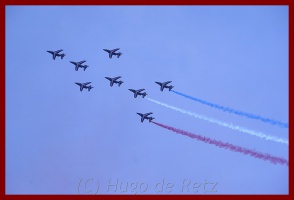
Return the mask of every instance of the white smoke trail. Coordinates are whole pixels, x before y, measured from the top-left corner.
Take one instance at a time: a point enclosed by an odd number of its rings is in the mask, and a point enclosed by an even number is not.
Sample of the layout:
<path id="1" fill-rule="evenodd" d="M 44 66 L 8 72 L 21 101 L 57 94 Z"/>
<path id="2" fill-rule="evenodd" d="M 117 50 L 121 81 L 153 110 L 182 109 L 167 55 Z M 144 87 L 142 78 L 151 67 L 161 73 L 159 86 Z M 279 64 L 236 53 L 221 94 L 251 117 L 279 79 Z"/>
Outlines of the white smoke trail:
<path id="1" fill-rule="evenodd" d="M 208 117 L 201 115 L 182 109 L 154 100 L 150 98 L 144 98 L 146 99 L 157 104 L 174 110 L 182 113 L 187 114 L 196 118 L 203 120 L 220 125 L 221 126 L 225 127 L 242 132 L 258 137 L 264 139 L 274 141 L 280 143 L 287 144 L 288 146 L 288 140 L 280 138 L 273 136 L 267 135 L 261 132 L 259 132 L 242 127 L 235 125 L 234 125 L 231 123 L 226 123 L 213 118 Z"/>

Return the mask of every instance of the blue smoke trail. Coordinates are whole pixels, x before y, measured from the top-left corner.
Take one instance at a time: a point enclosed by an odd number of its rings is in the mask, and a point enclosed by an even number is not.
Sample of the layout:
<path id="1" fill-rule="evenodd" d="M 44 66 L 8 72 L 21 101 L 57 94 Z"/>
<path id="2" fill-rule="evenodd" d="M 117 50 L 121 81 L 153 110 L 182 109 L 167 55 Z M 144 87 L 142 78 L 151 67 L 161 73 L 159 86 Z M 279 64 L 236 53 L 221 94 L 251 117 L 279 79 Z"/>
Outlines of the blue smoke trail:
<path id="1" fill-rule="evenodd" d="M 222 121 L 202 115 L 188 111 L 184 110 L 185 109 L 178 108 L 174 106 L 163 103 L 153 99 L 149 98 L 146 97 L 146 99 L 157 104 L 174 110 L 194 117 L 199 119 L 203 120 L 220 125 L 221 126 L 229 128 L 233 130 L 235 130 L 249 134 L 263 139 L 270 140 L 288 145 L 288 140 L 265 134 L 261 132 L 259 132 L 242 127 L 235 125 L 234 125 L 231 123 L 222 122 Z"/>
<path id="2" fill-rule="evenodd" d="M 235 114 L 249 118 L 259 120 L 266 123 L 270 123 L 270 124 L 279 126 L 283 128 L 288 128 L 288 123 L 284 123 L 279 121 L 267 118 L 266 118 L 256 115 L 253 114 L 240 111 L 227 107 L 222 106 L 196 98 L 190 96 L 176 91 L 174 90 L 170 90 L 173 92 L 179 95 L 190 99 L 198 102 L 218 109 L 227 112 Z"/>

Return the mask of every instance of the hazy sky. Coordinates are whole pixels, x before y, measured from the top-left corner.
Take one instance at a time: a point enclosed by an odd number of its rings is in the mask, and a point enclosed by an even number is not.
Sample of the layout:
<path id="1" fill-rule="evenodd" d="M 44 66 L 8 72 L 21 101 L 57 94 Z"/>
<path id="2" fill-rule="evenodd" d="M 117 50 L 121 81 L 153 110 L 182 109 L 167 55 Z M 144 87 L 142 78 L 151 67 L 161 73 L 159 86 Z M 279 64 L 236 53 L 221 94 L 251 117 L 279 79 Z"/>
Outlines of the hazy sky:
<path id="1" fill-rule="evenodd" d="M 167 90 L 161 92 L 155 81 L 172 81 L 175 90 L 207 101 L 288 123 L 288 6 L 60 6 L 6 6 L 6 194 L 13 194 L 157 194 L 288 194 L 288 166 L 276 164 L 208 144 L 167 130 L 146 121 L 142 124 L 136 112 L 153 112 L 154 121 L 197 134 L 261 152 L 288 159 L 288 145 L 269 141 L 198 119 L 155 104 L 139 96 L 136 100 L 128 89 L 145 88 L 149 98 L 192 112 L 274 136 L 288 139 L 288 128 L 283 128 L 221 111 L 185 98 Z M 123 55 L 119 58 L 109 59 L 104 49 L 120 48 Z M 123 85 L 110 87 L 105 77 L 122 76 Z M 70 61 L 87 60 L 88 69 L 76 71 Z M 92 81 L 93 90 L 80 92 L 75 82 L 85 82 Z M 62 49 L 66 55 L 62 61 L 59 57 L 55 60 L 45 51 Z"/>

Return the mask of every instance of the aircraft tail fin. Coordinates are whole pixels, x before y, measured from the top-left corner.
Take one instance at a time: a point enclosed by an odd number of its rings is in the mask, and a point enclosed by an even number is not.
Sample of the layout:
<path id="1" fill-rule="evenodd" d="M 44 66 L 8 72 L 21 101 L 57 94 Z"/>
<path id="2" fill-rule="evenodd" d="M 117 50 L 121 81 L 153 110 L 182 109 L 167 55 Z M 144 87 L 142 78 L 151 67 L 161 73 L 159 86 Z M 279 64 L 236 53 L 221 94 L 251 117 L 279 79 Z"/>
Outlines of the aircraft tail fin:
<path id="1" fill-rule="evenodd" d="M 89 86 L 88 88 L 88 92 L 89 91 L 93 88 L 95 87 Z"/>
<path id="2" fill-rule="evenodd" d="M 62 60 L 64 56 L 65 58 L 66 54 L 62 53 L 64 54 L 61 54 L 61 58 Z"/>
<path id="3" fill-rule="evenodd" d="M 144 98 L 147 94 L 148 93 L 144 92 L 142 97 Z"/>
<path id="4" fill-rule="evenodd" d="M 117 55 L 117 59 L 118 58 L 124 53 L 119 52 Z"/>
<path id="5" fill-rule="evenodd" d="M 84 72 L 88 66 L 89 67 L 88 65 L 84 65 Z"/>
<path id="6" fill-rule="evenodd" d="M 123 82 L 124 81 L 119 81 L 119 87 Z"/>
<path id="7" fill-rule="evenodd" d="M 172 86 L 169 86 L 169 91 L 171 91 L 171 89 L 175 86 L 170 85 Z"/>
<path id="8" fill-rule="evenodd" d="M 154 119 L 156 118 L 150 117 L 149 119 L 149 123 Z"/>

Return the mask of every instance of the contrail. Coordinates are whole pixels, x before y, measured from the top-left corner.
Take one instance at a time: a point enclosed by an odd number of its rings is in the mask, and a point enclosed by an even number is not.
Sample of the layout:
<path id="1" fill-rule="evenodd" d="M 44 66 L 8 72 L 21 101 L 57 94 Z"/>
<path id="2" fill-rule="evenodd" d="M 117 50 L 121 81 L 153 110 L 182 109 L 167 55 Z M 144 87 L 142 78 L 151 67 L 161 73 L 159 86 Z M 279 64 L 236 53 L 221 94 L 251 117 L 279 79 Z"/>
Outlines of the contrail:
<path id="1" fill-rule="evenodd" d="M 256 151 L 245 148 L 228 143 L 226 143 L 216 140 L 206 137 L 187 132 L 182 130 L 159 123 L 152 121 L 151 122 L 159 126 L 172 131 L 176 133 L 184 135 L 189 137 L 195 139 L 202 141 L 206 143 L 215 145 L 221 148 L 224 148 L 229 149 L 236 152 L 242 153 L 247 155 L 248 154 L 253 157 L 265 160 L 269 160 L 271 162 L 275 164 L 279 163 L 280 164 L 284 164 L 289 165 L 288 161 L 286 159 L 278 157 L 273 156 L 269 154 L 265 153 L 256 152 Z"/>
<path id="2" fill-rule="evenodd" d="M 169 105 L 146 97 L 146 99 L 150 101 L 165 107 L 168 108 L 169 108 L 182 113 L 187 114 L 196 118 L 203 120 L 220 125 L 221 126 L 225 127 L 242 132 L 258 137 L 264 139 L 274 141 L 280 143 L 287 144 L 288 146 L 288 140 L 280 138 L 273 136 L 267 135 L 261 132 L 259 132 L 242 127 L 235 125 L 234 125 L 231 123 L 226 123 L 213 118 L 211 118 L 201 115 L 182 109 L 178 108 L 174 106 Z"/>
<path id="3" fill-rule="evenodd" d="M 249 118 L 259 120 L 266 123 L 270 123 L 270 124 L 279 126 L 283 128 L 288 128 L 288 123 L 284 123 L 279 121 L 267 118 L 262 117 L 258 115 L 253 114 L 240 111 L 227 107 L 226 107 L 209 102 L 193 97 L 190 96 L 176 91 L 174 90 L 170 90 L 173 92 L 177 94 L 190 99 L 212 107 L 227 112 L 235 114 Z"/>

